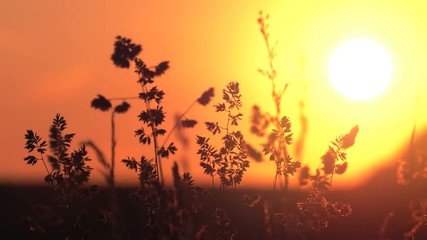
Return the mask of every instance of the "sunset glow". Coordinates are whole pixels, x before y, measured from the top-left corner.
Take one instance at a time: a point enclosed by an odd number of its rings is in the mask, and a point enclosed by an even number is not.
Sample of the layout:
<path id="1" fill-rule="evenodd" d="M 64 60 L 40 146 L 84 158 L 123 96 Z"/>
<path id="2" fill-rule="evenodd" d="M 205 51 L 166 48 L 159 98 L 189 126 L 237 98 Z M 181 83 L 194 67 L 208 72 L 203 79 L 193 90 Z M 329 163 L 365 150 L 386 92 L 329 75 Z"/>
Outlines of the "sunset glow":
<path id="1" fill-rule="evenodd" d="M 0 239 L 222 239 L 226 240 L 279 239 L 378 240 L 427 239 L 427 1 L 379 0 L 269 0 L 164 1 L 146 0 L 15 1 L 0 0 L 0 197 Z"/>
<path id="2" fill-rule="evenodd" d="M 138 97 L 139 90 L 133 67 L 122 69 L 115 67 L 110 59 L 116 35 L 126 36 L 142 46 L 141 56 L 151 67 L 163 61 L 170 61 L 170 69 L 159 78 L 158 88 L 165 91 L 164 104 L 167 119 L 163 127 L 168 131 L 174 127 L 174 117 L 180 115 L 208 88 L 215 87 L 215 97 L 209 106 L 195 106 L 186 117 L 199 121 L 195 128 L 182 131 L 189 144 L 181 144 L 182 137 L 172 133 L 170 140 L 176 143 L 178 150 L 176 155 L 163 162 L 167 181 L 172 179 L 170 170 L 176 160 L 183 171 L 191 171 L 196 182 L 209 185 L 210 179 L 204 175 L 197 155 L 196 136 L 206 134 L 205 121 L 223 121 L 212 106 L 221 100 L 222 90 L 229 81 L 239 81 L 243 105 L 241 109 L 243 115 L 239 129 L 251 144 L 261 150 L 263 142 L 250 132 L 252 106 L 259 105 L 262 111 L 272 113 L 276 111 L 271 95 L 271 84 L 257 69 L 269 69 L 268 54 L 257 20 L 259 10 L 269 15 L 269 35 L 271 46 L 275 48 L 274 66 L 277 74 L 277 89 L 283 89 L 288 84 L 282 100 L 281 114 L 287 116 L 292 123 L 293 143 L 289 147 L 290 156 L 315 170 L 332 140 L 358 125 L 360 129 L 355 144 L 348 152 L 349 166 L 346 174 L 336 177 L 336 187 L 353 187 L 362 185 L 380 169 L 395 164 L 400 154 L 405 151 L 415 122 L 419 133 L 427 128 L 427 114 L 421 110 L 415 117 L 416 109 L 426 109 L 426 94 L 417 94 L 427 88 L 426 60 L 427 52 L 426 4 L 419 1 L 342 1 L 336 0 L 314 1 L 189 1 L 184 4 L 178 1 L 171 1 L 166 4 L 159 1 L 83 1 L 77 2 L 44 1 L 3 1 L 0 5 L 0 46 L 2 117 L 0 146 L 7 152 L 0 160 L 0 182 L 42 184 L 45 171 L 41 165 L 29 170 L 23 159 L 26 155 L 23 136 L 27 129 L 34 129 L 48 141 L 49 125 L 56 113 L 60 113 L 69 121 L 70 131 L 77 133 L 75 144 L 92 139 L 109 157 L 110 145 L 110 115 L 91 109 L 90 102 L 99 93 L 109 98 Z M 141 125 L 137 118 L 144 106 L 137 98 L 127 114 L 116 116 L 117 161 L 130 156 L 137 158 L 147 151 L 133 134 Z M 271 187 L 276 166 L 265 157 L 261 162 L 253 161 L 242 181 L 242 186 Z M 118 162 L 116 166 L 117 185 L 138 185 L 137 175 Z M 95 169 L 91 181 L 105 185 L 98 160 L 90 163 Z M 298 178 L 292 178 L 291 186 L 298 186 Z"/>
<path id="3" fill-rule="evenodd" d="M 379 44 L 371 40 L 358 38 L 350 40 L 342 44 L 335 49 L 330 58 L 328 68 L 329 77 L 335 89 L 344 96 L 350 99 L 358 101 L 369 100 L 379 95 L 387 88 L 392 77 L 392 61 L 386 50 Z"/>

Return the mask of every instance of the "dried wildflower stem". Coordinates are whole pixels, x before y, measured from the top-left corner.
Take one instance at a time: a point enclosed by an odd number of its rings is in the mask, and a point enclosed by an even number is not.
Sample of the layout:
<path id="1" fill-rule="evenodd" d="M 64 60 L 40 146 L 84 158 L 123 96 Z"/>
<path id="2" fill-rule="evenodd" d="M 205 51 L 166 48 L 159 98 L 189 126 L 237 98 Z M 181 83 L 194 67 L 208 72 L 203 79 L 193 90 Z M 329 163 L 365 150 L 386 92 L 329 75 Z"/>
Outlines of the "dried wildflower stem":
<path id="1" fill-rule="evenodd" d="M 335 169 L 336 162 L 338 159 L 338 155 L 337 153 L 341 151 L 341 147 L 339 146 L 338 146 L 335 152 L 335 156 L 336 156 L 335 162 L 333 168 Z M 335 172 L 336 171 L 332 171 L 330 181 L 330 187 L 332 187 L 333 179 Z"/>
<path id="2" fill-rule="evenodd" d="M 40 159 L 38 160 L 41 160 L 43 164 L 45 169 L 46 169 L 48 175 L 50 175 L 50 172 L 47 166 L 42 153 L 40 153 Z M 37 148 L 40 148 L 39 144 L 37 144 Z"/>
<path id="3" fill-rule="evenodd" d="M 152 131 L 153 138 L 154 152 L 154 158 L 156 167 L 156 171 L 158 175 L 159 181 L 160 179 L 161 184 L 164 184 L 164 179 L 162 170 L 161 161 L 159 156 L 157 152 L 159 148 L 158 147 L 158 141 L 157 136 L 155 133 L 156 128 L 154 123 L 153 116 L 152 117 L 150 102 L 145 100 L 144 100 L 150 121 L 150 123 L 149 125 Z M 142 84 L 141 85 L 142 91 L 145 93 L 149 92 L 148 91 L 146 86 Z"/>
<path id="4" fill-rule="evenodd" d="M 50 174 L 50 171 L 49 171 L 42 155 L 40 160 L 42 161 L 42 162 L 46 170 L 48 175 Z"/>
<path id="5" fill-rule="evenodd" d="M 214 176 L 216 176 L 212 174 L 211 177 L 212 189 L 215 189 L 215 185 Z"/>
<path id="6" fill-rule="evenodd" d="M 116 146 L 115 131 L 115 111 L 112 111 L 111 120 L 111 165 L 110 170 L 109 183 L 111 187 L 114 187 L 115 183 L 114 177 L 115 159 L 115 150 Z"/>
<path id="7" fill-rule="evenodd" d="M 269 25 L 264 22 L 269 19 L 269 14 L 264 17 L 262 16 L 262 12 L 260 12 L 260 17 L 258 18 L 258 22 L 260 26 L 260 30 L 262 34 L 267 49 L 268 57 L 269 70 L 264 73 L 271 82 L 272 86 L 272 95 L 274 102 L 276 110 L 276 115 L 272 116 L 272 120 L 275 124 L 276 129 L 281 129 L 280 119 L 281 113 L 281 101 L 283 96 L 288 86 L 287 82 L 281 91 L 277 89 L 276 82 L 277 73 L 274 67 L 275 48 L 270 45 L 268 29 Z M 273 181 L 273 188 L 276 188 L 277 181 L 279 178 L 280 188 L 286 192 L 288 188 L 289 182 L 289 178 L 287 174 L 285 174 L 284 187 L 280 179 L 281 173 L 278 165 L 277 166 L 276 175 Z M 279 151 L 283 151 L 284 160 L 288 158 L 288 153 L 285 145 L 279 141 L 277 146 Z M 281 161 L 280 153 L 276 161 Z M 276 162 L 276 164 L 281 164 L 281 163 Z"/>
<path id="8" fill-rule="evenodd" d="M 108 100 L 112 101 L 117 100 L 136 100 L 141 98 L 138 97 L 118 97 L 114 98 L 109 98 Z"/>
<path id="9" fill-rule="evenodd" d="M 231 115 L 231 111 L 229 108 L 227 112 L 228 113 L 227 117 L 227 121 L 225 131 L 226 129 L 226 135 L 230 134 L 229 133 L 229 126 Z M 227 165 L 229 164 L 232 168 L 232 164 L 230 162 L 229 155 L 227 151 L 224 158 L 227 164 Z M 236 186 L 237 187 L 235 182 L 233 178 L 231 178 L 232 183 L 230 184 L 234 185 L 234 186 L 236 190 Z M 223 189 L 225 189 L 225 186 L 223 186 Z"/>

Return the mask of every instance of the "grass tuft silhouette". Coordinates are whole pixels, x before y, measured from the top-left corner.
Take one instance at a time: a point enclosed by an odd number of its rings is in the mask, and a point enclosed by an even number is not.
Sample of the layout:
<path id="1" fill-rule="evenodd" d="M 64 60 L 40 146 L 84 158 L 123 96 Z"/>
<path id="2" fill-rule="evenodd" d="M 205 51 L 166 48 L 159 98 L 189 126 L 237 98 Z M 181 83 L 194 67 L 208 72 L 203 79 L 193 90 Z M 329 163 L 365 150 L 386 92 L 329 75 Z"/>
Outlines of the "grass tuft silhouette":
<path id="1" fill-rule="evenodd" d="M 195 135 L 201 169 L 211 178 L 211 189 L 197 186 L 191 174 L 187 172 L 181 173 L 176 161 L 172 168 L 172 184 L 165 185 L 162 161 L 173 156 L 178 150 L 174 142 L 169 141 L 173 131 L 195 127 L 199 120 L 186 117 L 195 105 L 208 106 L 214 98 L 214 88 L 210 87 L 191 103 L 185 111 L 175 119 L 173 127 L 168 131 L 163 127 L 167 117 L 163 101 L 166 93 L 157 86 L 158 79 L 166 73 L 170 66 L 167 60 L 150 67 L 139 56 L 143 48 L 128 38 L 117 35 L 111 59 L 116 67 L 128 69 L 133 66 L 140 92 L 137 96 L 108 98 L 100 94 L 89 103 L 93 109 L 111 113 L 111 157 L 106 157 L 101 149 L 92 141 L 85 142 L 76 149 L 70 150 L 76 134 L 67 132 L 68 124 L 64 117 L 58 113 L 53 119 L 47 142 L 34 130 L 26 130 L 24 148 L 30 153 L 23 160 L 29 165 L 33 166 L 41 163 L 46 171 L 45 183 L 52 188 L 53 201 L 30 207 L 30 212 L 23 222 L 28 238 L 37 239 L 244 239 L 329 239 L 337 220 L 354 214 L 353 206 L 345 201 L 337 201 L 333 192 L 334 176 L 345 174 L 350 165 L 346 151 L 355 144 L 360 127 L 356 125 L 346 134 L 338 136 L 319 159 L 318 167 L 312 171 L 310 167 L 291 157 L 289 147 L 293 141 L 292 120 L 282 113 L 282 105 L 289 83 L 280 84 L 274 64 L 276 53 L 269 34 L 269 16 L 260 12 L 258 19 L 259 28 L 267 49 L 268 67 L 258 71 L 271 85 L 271 96 L 275 109 L 274 113 L 265 112 L 256 104 L 252 108 L 250 132 L 265 141 L 259 148 L 247 143 L 239 125 L 243 119 L 240 82 L 229 82 L 221 92 L 221 101 L 213 105 L 214 111 L 226 116 L 224 122 L 211 119 L 203 123 L 211 136 Z M 414 240 L 427 223 L 427 197 L 417 192 L 418 186 L 426 186 L 426 157 L 415 145 L 415 125 L 409 149 L 398 167 L 398 183 L 404 186 L 404 193 L 411 193 L 408 199 L 410 217 L 412 221 L 398 236 Z M 120 199 L 115 182 L 116 146 L 116 114 L 126 114 L 134 102 L 141 104 L 143 109 L 137 117 L 142 126 L 133 132 L 140 144 L 150 147 L 139 157 L 128 156 L 120 161 L 131 171 L 135 173 L 135 180 L 139 182 L 139 187 L 123 194 L 126 200 Z M 237 189 L 250 165 L 248 157 L 261 164 L 265 158 L 274 163 L 276 168 L 273 179 L 273 192 L 251 191 Z M 103 174 L 108 185 L 106 189 L 88 184 L 92 171 L 86 146 L 94 150 L 97 159 L 103 168 Z M 390 211 L 384 220 L 377 239 L 387 240 L 393 220 L 398 213 Z M 308 191 L 289 190 L 290 177 L 296 177 L 301 187 L 308 186 Z M 250 220 L 257 229 L 249 229 L 246 225 Z M 220 181 L 216 190 L 215 179 Z"/>

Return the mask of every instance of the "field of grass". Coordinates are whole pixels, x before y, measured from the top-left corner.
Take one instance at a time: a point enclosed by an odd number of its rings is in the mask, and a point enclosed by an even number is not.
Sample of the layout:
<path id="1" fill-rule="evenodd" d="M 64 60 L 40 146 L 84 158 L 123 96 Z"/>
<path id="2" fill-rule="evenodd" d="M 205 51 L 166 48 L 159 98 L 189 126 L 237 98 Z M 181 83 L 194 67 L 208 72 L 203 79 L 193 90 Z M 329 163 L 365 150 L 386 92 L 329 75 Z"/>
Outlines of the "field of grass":
<path id="1" fill-rule="evenodd" d="M 221 120 L 215 119 L 203 123 L 209 133 L 209 136 L 195 136 L 201 168 L 211 181 L 210 187 L 196 186 L 191 173 L 182 173 L 176 163 L 172 169 L 162 168 L 162 162 L 179 151 L 170 137 L 172 132 L 180 128 L 192 128 L 199 121 L 184 117 L 194 105 L 208 106 L 214 96 L 214 89 L 210 88 L 201 94 L 176 121 L 174 127 L 167 131 L 162 125 L 166 120 L 162 102 L 165 92 L 155 85 L 157 79 L 169 69 L 169 61 L 163 61 L 156 65 L 149 65 L 137 56 L 143 48 L 127 37 L 117 36 L 111 58 L 115 66 L 126 69 L 132 67 L 138 79 L 137 84 L 141 91 L 138 96 L 129 98 L 97 96 L 90 104 L 96 110 L 108 112 L 111 119 L 111 147 L 109 157 L 92 142 L 86 142 L 75 149 L 71 149 L 75 134 L 68 132 L 66 119 L 59 113 L 53 118 L 47 139 L 31 129 L 25 133 L 25 146 L 29 155 L 23 159 L 29 165 L 41 164 L 46 171 L 44 178 L 47 187 L 0 186 L 1 237 L 12 239 L 242 239 L 353 239 L 362 240 L 427 239 L 427 201 L 424 192 L 427 176 L 424 171 L 427 160 L 414 146 L 415 125 L 408 153 L 399 164 L 376 174 L 367 184 L 356 189 L 333 191 L 334 176 L 345 174 L 348 166 L 346 150 L 353 146 L 359 130 L 357 125 L 346 133 L 337 133 L 322 157 L 317 168 L 311 169 L 291 156 L 289 147 L 293 142 L 293 132 L 291 120 L 283 112 L 282 103 L 289 85 L 279 86 L 274 66 L 275 52 L 269 37 L 268 16 L 261 13 L 258 20 L 261 33 L 267 48 L 269 67 L 258 72 L 272 85 L 271 97 L 275 105 L 275 112 L 266 112 L 259 106 L 252 106 L 251 133 L 263 140 L 262 147 L 255 147 L 246 141 L 238 125 L 243 119 L 241 94 L 238 81 L 228 83 L 220 92 L 221 100 L 213 106 L 215 112 L 223 116 Z M 135 130 L 136 137 L 147 150 L 142 156 L 125 158 L 117 162 L 115 116 L 127 112 L 134 100 L 138 100 L 143 109 L 138 117 L 142 127 Z M 264 190 L 246 189 L 239 187 L 252 161 L 269 161 L 275 164 L 273 188 Z M 138 188 L 120 188 L 116 186 L 115 168 L 116 164 L 122 164 L 138 174 Z M 89 161 L 99 161 L 107 184 L 104 188 L 88 185 L 93 168 L 89 165 Z M 290 178 L 297 178 L 305 190 L 296 190 L 289 187 Z M 165 185 L 164 171 L 172 171 L 172 185 Z M 97 156 L 89 156 L 89 147 Z"/>
<path id="2" fill-rule="evenodd" d="M 383 180 L 386 176 L 392 179 L 394 172 L 390 170 L 384 172 L 371 184 L 350 191 L 336 191 L 331 193 L 331 198 L 342 201 L 348 202 L 352 205 L 353 211 L 352 215 L 345 218 L 331 219 L 328 228 L 323 232 L 321 237 L 311 239 L 340 239 L 359 240 L 404 239 L 403 234 L 411 229 L 415 223 L 410 215 L 409 206 L 410 197 L 418 193 L 408 194 L 404 189 L 396 187 L 391 188 L 382 186 L 393 186 L 391 180 Z M 237 232 L 236 239 L 288 239 L 279 235 L 273 238 L 268 237 L 264 213 L 263 204 L 268 203 L 278 211 L 280 203 L 280 193 L 270 190 L 264 191 L 243 189 L 213 192 L 207 200 L 204 209 L 196 217 L 196 223 L 206 223 L 211 221 L 212 210 L 218 207 L 225 209 L 230 217 L 232 226 Z M 53 198 L 55 194 L 51 188 L 46 187 L 2 186 L 0 190 L 1 200 L 0 209 L 1 215 L 0 219 L 1 233 L 3 239 L 44 239 L 32 236 L 26 227 L 28 216 L 36 216 L 37 206 L 48 206 L 54 203 Z M 123 219 L 128 227 L 128 236 L 132 239 L 143 239 L 138 229 L 138 215 L 135 211 L 135 203 L 130 196 L 136 189 L 130 188 L 118 188 L 117 192 Z M 243 199 L 244 194 L 251 196 L 259 194 L 261 198 L 260 203 L 250 208 Z M 291 191 L 289 201 L 301 201 L 306 196 L 306 192 Z M 106 189 L 100 191 L 99 195 L 93 204 L 99 207 L 105 204 Z M 414 236 L 414 239 L 427 239 L 427 226 L 422 226 Z M 385 229 L 384 235 L 379 234 L 385 219 L 390 212 L 394 213 Z M 99 239 L 95 237 L 90 239 Z"/>

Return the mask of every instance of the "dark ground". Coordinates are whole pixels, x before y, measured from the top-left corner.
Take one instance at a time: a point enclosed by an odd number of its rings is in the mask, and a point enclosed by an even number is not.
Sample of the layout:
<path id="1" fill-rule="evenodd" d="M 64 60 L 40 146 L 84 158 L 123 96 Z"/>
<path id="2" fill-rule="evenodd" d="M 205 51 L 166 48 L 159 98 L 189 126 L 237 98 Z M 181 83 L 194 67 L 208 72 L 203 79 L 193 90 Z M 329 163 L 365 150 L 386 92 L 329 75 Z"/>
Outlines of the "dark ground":
<path id="1" fill-rule="evenodd" d="M 386 239 L 404 239 L 402 234 L 414 225 L 410 215 L 409 202 L 421 197 L 419 192 L 396 186 L 391 173 L 388 177 L 385 175 L 371 179 L 368 184 L 358 189 L 347 191 L 333 191 L 328 197 L 333 201 L 343 201 L 352 204 L 353 213 L 351 216 L 330 221 L 329 227 L 324 234 L 324 239 L 373 240 L 380 239 L 379 232 L 385 218 L 392 210 L 394 214 L 386 230 Z M 52 203 L 53 190 L 43 187 L 22 187 L 2 185 L 0 189 L 0 235 L 0 239 L 29 239 L 24 230 L 26 216 L 30 213 L 33 208 L 39 204 L 45 204 Z M 262 204 L 250 208 L 244 204 L 242 198 L 243 194 L 254 195 L 259 193 L 264 201 L 268 201 L 273 206 L 280 204 L 277 192 L 269 191 L 249 190 L 239 189 L 235 191 L 230 191 L 206 204 L 220 206 L 228 212 L 232 225 L 238 230 L 238 239 L 267 239 Z M 123 188 L 117 190 L 122 213 L 127 219 L 128 224 L 133 224 L 136 213 L 129 202 L 129 194 L 133 192 L 134 188 Z M 422 240 L 427 239 L 427 226 L 422 226 L 413 239 Z M 290 192 L 291 202 L 305 197 L 306 192 Z M 201 217 L 210 218 L 208 213 Z"/>

